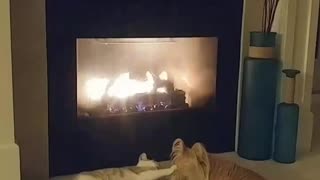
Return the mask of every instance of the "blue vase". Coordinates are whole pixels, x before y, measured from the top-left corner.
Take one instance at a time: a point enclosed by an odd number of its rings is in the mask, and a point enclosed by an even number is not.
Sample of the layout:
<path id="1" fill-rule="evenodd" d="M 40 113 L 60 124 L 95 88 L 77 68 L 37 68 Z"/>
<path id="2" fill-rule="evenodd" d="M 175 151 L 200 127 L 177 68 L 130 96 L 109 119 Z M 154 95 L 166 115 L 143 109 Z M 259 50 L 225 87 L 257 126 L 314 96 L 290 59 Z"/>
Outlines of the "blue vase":
<path id="1" fill-rule="evenodd" d="M 238 140 L 238 153 L 241 157 L 252 160 L 266 160 L 271 158 L 272 152 L 272 144 L 274 115 L 278 69 L 278 62 L 274 57 L 274 50 L 276 39 L 276 33 L 250 32 L 250 38 L 249 57 L 245 58 L 243 73 L 242 91 L 240 113 L 239 139 Z"/>
<path id="2" fill-rule="evenodd" d="M 277 118 L 275 130 L 275 142 L 273 159 L 278 162 L 285 163 L 291 163 L 295 162 L 296 158 L 296 149 L 297 135 L 298 127 L 299 111 L 299 107 L 297 104 L 291 103 L 281 103 L 278 105 L 277 114 Z"/>
<path id="3" fill-rule="evenodd" d="M 296 158 L 296 147 L 298 127 L 299 113 L 299 106 L 294 103 L 295 85 L 295 79 L 296 75 L 300 73 L 300 71 L 293 69 L 286 69 L 281 72 L 285 73 L 288 81 L 288 86 L 287 93 L 288 97 L 284 103 L 280 103 L 277 108 L 277 118 L 275 130 L 275 142 L 273 160 L 283 163 L 291 163 L 295 162 Z"/>
<path id="4" fill-rule="evenodd" d="M 275 105 L 278 64 L 276 60 L 264 59 L 258 59 L 246 58 L 244 65 L 244 70 L 242 88 L 242 95 L 240 113 L 239 141 L 238 146 L 238 153 L 241 157 L 252 160 L 266 160 L 271 158 L 272 150 L 272 145 L 274 114 Z"/>

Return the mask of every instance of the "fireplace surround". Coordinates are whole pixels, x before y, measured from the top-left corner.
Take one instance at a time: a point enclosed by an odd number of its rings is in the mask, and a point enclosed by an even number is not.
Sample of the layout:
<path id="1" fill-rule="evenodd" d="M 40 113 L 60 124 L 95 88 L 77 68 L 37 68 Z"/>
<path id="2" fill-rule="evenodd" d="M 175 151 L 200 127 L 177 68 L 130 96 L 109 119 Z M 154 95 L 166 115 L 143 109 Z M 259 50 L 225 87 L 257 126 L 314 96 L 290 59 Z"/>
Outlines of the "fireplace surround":
<path id="1" fill-rule="evenodd" d="M 116 166 L 134 164 L 139 153 L 146 152 L 157 160 L 168 159 L 171 143 L 177 137 L 181 137 L 188 143 L 199 141 L 203 142 L 211 152 L 234 151 L 236 118 L 238 75 L 240 56 L 240 49 L 242 14 L 242 1 L 237 0 L 223 1 L 214 0 L 210 1 L 186 1 L 182 2 L 174 1 L 161 1 L 151 2 L 143 0 L 139 1 L 114 2 L 75 0 L 66 1 L 60 0 L 48 0 L 46 6 L 47 18 L 48 77 L 49 83 L 49 134 L 50 176 L 69 174 L 87 170 Z M 211 98 L 210 103 L 204 108 L 181 109 L 167 112 L 157 111 L 150 113 L 111 116 L 107 118 L 99 116 L 78 116 L 77 101 L 77 39 L 108 38 L 196 38 L 218 37 L 215 97 Z"/>

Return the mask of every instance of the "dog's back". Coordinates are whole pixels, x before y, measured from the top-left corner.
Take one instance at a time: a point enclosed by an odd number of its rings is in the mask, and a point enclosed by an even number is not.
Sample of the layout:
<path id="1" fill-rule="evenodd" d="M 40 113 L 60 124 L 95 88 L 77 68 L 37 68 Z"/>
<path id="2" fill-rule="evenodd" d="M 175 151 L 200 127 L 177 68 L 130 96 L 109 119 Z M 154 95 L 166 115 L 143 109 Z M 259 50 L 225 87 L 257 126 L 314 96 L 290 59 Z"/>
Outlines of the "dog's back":
<path id="1" fill-rule="evenodd" d="M 235 163 L 216 156 L 211 154 L 212 155 L 208 155 L 209 157 L 210 165 L 210 169 L 209 180 L 218 180 L 216 179 L 223 180 L 265 180 L 265 178 L 264 178 L 255 172 L 253 171 L 240 166 Z"/>

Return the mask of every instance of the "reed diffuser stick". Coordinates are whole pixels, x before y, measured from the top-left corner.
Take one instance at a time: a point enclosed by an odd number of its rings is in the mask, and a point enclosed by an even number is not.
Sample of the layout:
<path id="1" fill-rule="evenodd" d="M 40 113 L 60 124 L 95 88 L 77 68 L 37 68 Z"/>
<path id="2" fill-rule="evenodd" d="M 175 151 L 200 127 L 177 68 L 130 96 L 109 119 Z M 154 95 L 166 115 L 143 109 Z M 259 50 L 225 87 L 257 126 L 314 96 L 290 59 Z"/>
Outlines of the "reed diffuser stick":
<path id="1" fill-rule="evenodd" d="M 276 13 L 277 8 L 279 3 L 279 0 L 273 0 L 274 2 L 273 9 L 272 10 L 271 19 L 269 27 L 269 31 L 270 33 L 273 24 Z"/>
<path id="2" fill-rule="evenodd" d="M 267 5 L 267 0 L 264 0 L 263 16 L 262 19 L 263 17 L 262 22 L 262 29 L 264 33 L 266 29 L 265 25 L 266 27 L 267 17 L 266 12 L 266 8 L 265 8 Z"/>
<path id="3" fill-rule="evenodd" d="M 280 0 L 264 0 L 263 14 L 262 17 L 262 31 L 266 33 L 271 32 L 277 8 Z"/>

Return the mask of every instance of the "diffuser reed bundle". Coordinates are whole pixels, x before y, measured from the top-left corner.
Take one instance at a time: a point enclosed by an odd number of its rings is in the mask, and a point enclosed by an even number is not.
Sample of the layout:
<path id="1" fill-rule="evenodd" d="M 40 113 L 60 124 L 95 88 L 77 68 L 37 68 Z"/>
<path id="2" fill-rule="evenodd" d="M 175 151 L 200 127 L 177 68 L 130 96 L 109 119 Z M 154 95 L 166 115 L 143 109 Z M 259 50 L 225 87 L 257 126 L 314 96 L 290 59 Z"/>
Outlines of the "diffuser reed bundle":
<path id="1" fill-rule="evenodd" d="M 275 16 L 276 10 L 280 0 L 264 0 L 263 16 L 262 23 L 262 29 L 264 33 L 272 32 L 271 31 L 271 30 Z"/>

